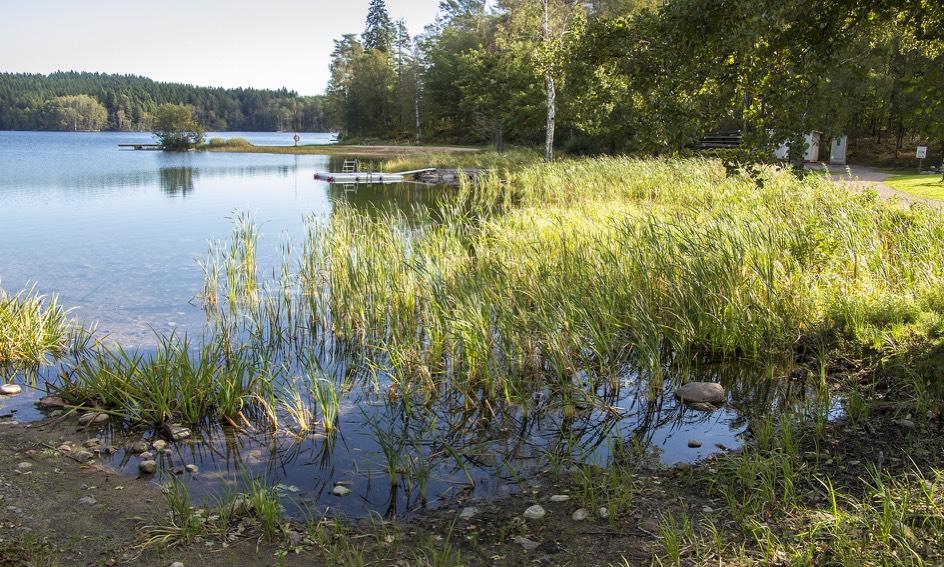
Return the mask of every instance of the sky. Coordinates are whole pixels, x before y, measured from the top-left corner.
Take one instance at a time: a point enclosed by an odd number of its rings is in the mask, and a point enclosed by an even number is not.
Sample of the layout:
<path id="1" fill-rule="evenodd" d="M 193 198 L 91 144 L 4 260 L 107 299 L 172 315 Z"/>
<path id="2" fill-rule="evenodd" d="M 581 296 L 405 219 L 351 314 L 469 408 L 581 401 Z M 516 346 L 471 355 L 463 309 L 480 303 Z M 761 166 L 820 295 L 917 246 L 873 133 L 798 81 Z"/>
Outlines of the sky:
<path id="1" fill-rule="evenodd" d="M 0 0 L 0 71 L 46 73 L 61 70 L 71 70 L 142 75 L 160 81 L 187 83 L 204 86 L 274 88 L 286 87 L 303 95 L 322 94 L 329 78 L 328 67 L 334 40 L 345 33 L 362 33 L 369 0 L 120 0 Z M 417 35 L 436 18 L 439 0 L 386 0 L 392 19 L 405 18 L 411 35 Z"/>

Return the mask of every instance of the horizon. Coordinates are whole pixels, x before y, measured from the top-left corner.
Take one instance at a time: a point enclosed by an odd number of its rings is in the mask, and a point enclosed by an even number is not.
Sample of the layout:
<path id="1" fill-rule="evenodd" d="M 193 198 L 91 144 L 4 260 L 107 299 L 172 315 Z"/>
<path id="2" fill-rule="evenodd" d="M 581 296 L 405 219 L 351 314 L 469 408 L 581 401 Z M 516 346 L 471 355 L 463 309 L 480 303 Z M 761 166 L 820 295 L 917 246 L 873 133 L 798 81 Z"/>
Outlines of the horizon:
<path id="1" fill-rule="evenodd" d="M 248 88 L 274 90 L 284 88 L 304 96 L 322 95 L 327 85 L 333 41 L 346 33 L 362 33 L 369 0 L 355 0 L 339 5 L 321 1 L 275 0 L 262 10 L 258 5 L 242 0 L 194 5 L 181 0 L 170 0 L 159 12 L 110 0 L 97 3 L 94 9 L 58 0 L 41 0 L 5 8 L 8 16 L 0 24 L 0 72 L 42 74 L 70 71 L 138 76 L 164 83 L 176 83 L 211 88 Z M 437 0 L 387 0 L 387 7 L 393 20 L 404 18 L 412 38 L 422 33 L 426 26 L 434 22 L 439 10 Z M 170 28 L 173 32 L 168 42 L 151 44 L 140 38 L 159 37 Z M 309 30 L 310 22 L 319 22 L 316 31 Z M 244 40 L 234 47 L 233 36 Z"/>

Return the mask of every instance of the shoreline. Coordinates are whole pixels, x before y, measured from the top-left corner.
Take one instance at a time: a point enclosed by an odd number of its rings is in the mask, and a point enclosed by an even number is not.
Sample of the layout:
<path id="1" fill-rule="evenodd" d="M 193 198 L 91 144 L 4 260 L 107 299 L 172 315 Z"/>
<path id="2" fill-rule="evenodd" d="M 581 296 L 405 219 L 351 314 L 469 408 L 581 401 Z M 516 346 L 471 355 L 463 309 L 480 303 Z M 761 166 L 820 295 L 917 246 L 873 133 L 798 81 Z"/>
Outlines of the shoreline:
<path id="1" fill-rule="evenodd" d="M 285 146 L 274 146 L 226 144 L 228 145 L 213 146 L 205 145 L 195 149 L 199 151 L 230 153 L 254 153 L 300 155 L 318 155 L 341 156 L 360 158 L 378 158 L 382 159 L 403 156 L 410 156 L 440 154 L 468 154 L 480 152 L 483 148 L 464 146 L 425 146 L 377 145 L 344 145 L 340 144 L 320 145 Z"/>

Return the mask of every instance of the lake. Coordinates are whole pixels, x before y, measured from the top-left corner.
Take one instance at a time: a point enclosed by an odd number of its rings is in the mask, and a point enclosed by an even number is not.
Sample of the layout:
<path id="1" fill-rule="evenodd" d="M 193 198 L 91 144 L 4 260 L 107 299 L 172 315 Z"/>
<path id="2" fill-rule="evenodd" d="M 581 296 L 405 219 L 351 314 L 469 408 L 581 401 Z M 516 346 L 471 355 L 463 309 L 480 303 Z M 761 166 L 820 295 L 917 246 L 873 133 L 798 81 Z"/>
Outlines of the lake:
<path id="1" fill-rule="evenodd" d="M 34 286 L 43 293 L 57 293 L 62 303 L 75 309 L 74 315 L 85 324 L 98 323 L 100 330 L 126 346 L 153 344 L 154 331 L 193 331 L 203 325 L 202 311 L 191 302 L 202 286 L 203 273 L 195 260 L 206 255 L 209 242 L 229 236 L 234 212 L 249 212 L 261 229 L 260 267 L 266 267 L 276 258 L 277 246 L 283 235 L 296 240 L 302 235 L 304 214 L 328 215 L 338 199 L 361 203 L 393 198 L 391 189 L 347 191 L 313 179 L 314 171 L 328 168 L 339 159 L 313 155 L 282 155 L 194 152 L 118 151 L 118 143 L 153 143 L 152 135 L 144 133 L 0 132 L 0 286 L 9 291 Z M 292 133 L 254 133 L 226 132 L 207 136 L 243 137 L 258 145 L 292 145 Z M 302 144 L 328 144 L 334 136 L 324 133 L 300 133 Z M 416 199 L 421 192 L 413 191 L 408 194 Z"/>

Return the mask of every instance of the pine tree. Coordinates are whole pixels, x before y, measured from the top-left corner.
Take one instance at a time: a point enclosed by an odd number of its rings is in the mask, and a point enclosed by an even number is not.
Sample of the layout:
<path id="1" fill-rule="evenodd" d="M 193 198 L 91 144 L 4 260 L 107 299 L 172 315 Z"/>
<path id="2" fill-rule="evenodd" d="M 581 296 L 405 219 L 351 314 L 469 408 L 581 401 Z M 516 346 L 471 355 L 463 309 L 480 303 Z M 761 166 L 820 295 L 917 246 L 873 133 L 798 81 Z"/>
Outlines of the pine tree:
<path id="1" fill-rule="evenodd" d="M 396 37 L 396 29 L 387 10 L 384 0 L 371 0 L 366 20 L 366 28 L 362 36 L 365 51 L 374 49 L 386 53 L 390 52 Z"/>

